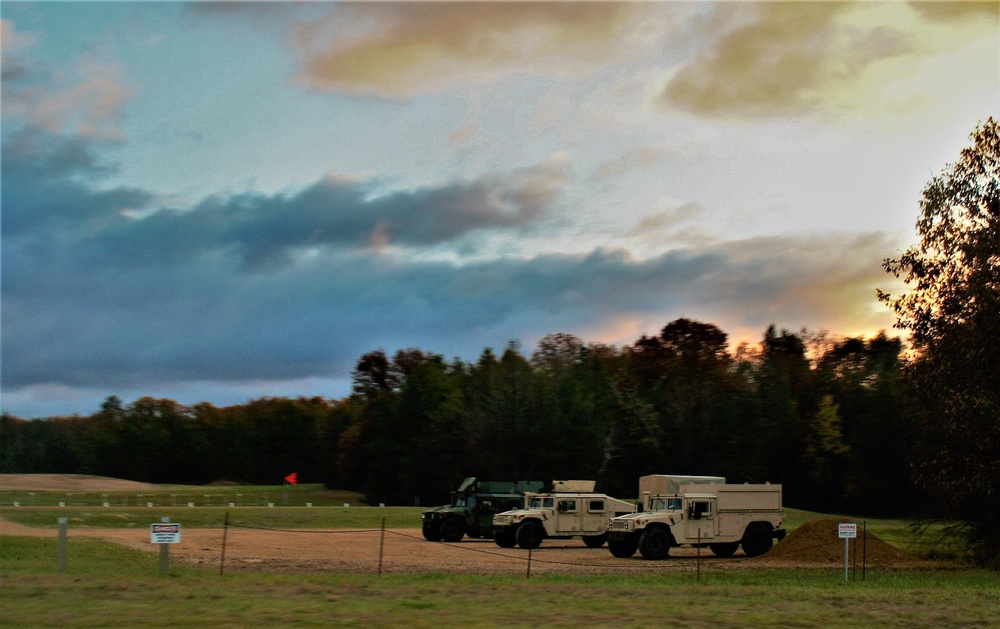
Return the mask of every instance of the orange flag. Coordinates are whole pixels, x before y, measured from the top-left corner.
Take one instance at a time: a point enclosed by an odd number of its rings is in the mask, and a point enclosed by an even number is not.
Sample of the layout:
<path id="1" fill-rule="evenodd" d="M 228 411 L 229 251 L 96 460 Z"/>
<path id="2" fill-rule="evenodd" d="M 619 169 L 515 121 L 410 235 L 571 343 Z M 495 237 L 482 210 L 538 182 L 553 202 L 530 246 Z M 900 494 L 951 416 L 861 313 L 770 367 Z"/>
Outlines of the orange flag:
<path id="1" fill-rule="evenodd" d="M 284 478 L 285 481 L 293 485 L 297 485 L 297 473 L 293 472 L 288 475 Z"/>

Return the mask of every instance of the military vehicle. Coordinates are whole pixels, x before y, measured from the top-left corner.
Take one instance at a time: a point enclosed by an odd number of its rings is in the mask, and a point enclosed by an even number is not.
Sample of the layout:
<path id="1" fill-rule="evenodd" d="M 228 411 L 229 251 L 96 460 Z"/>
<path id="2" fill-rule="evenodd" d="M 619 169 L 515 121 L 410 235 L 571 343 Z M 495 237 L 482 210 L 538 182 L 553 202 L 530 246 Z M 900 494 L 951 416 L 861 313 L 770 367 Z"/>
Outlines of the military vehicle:
<path id="1" fill-rule="evenodd" d="M 424 511 L 422 515 L 422 530 L 424 538 L 431 541 L 460 542 L 466 534 L 471 538 L 493 537 L 493 517 L 495 513 L 523 506 L 525 492 L 541 490 L 546 484 L 542 481 L 521 481 L 513 482 L 491 481 L 478 481 L 474 476 L 465 479 L 452 495 L 451 503 Z"/>
<path id="2" fill-rule="evenodd" d="M 602 546 L 607 539 L 608 522 L 611 518 L 635 511 L 635 504 L 616 499 L 600 493 L 594 493 L 595 481 L 554 481 L 551 492 L 525 494 L 524 507 L 497 514 L 493 519 L 494 540 L 498 546 L 505 548 L 517 546 L 527 549 L 537 548 L 545 538 L 565 539 L 576 536 L 582 537 L 586 546 L 596 548 Z"/>
<path id="3" fill-rule="evenodd" d="M 774 539 L 784 539 L 782 496 L 782 485 L 762 484 L 731 484 L 711 482 L 712 477 L 654 476 L 640 477 L 640 493 L 644 506 L 644 511 L 618 517 L 610 520 L 608 548 L 615 557 L 631 557 L 638 549 L 644 559 L 663 559 L 669 555 L 670 548 L 683 545 L 706 545 L 717 556 L 730 557 L 742 546 L 745 555 L 752 557 L 761 555 L 771 548 Z"/>

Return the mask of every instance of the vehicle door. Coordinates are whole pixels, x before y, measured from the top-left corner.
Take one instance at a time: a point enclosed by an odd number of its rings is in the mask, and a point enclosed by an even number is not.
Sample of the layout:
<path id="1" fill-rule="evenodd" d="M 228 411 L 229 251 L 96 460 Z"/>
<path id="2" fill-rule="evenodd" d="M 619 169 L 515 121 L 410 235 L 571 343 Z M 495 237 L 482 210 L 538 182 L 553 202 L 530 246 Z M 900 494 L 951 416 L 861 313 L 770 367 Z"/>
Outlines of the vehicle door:
<path id="1" fill-rule="evenodd" d="M 713 540 L 718 531 L 717 502 L 716 497 L 698 497 L 689 499 L 686 521 L 687 525 L 686 535 L 689 543 L 695 543 L 699 537 L 703 540 Z"/>
<path id="2" fill-rule="evenodd" d="M 581 530 L 581 499 L 572 497 L 560 497 L 557 502 L 557 534 L 567 535 L 578 534 Z"/>

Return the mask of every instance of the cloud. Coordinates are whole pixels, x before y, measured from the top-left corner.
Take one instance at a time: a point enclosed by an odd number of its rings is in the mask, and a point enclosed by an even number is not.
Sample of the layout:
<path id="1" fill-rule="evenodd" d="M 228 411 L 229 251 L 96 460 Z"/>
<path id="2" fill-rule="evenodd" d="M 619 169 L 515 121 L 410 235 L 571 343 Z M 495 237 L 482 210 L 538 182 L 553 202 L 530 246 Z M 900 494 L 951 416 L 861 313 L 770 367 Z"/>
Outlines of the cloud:
<path id="1" fill-rule="evenodd" d="M 472 359 L 486 346 L 503 345 L 509 338 L 532 341 L 549 332 L 593 329 L 597 323 L 629 316 L 647 321 L 651 331 L 682 314 L 713 322 L 728 331 L 750 329 L 758 335 L 772 321 L 795 330 L 804 325 L 832 328 L 856 314 L 849 311 L 860 295 L 873 299 L 874 287 L 884 275 L 876 264 L 887 243 L 876 235 L 839 242 L 833 238 L 804 239 L 776 238 L 667 254 L 648 260 L 634 260 L 622 252 L 597 250 L 586 256 L 550 255 L 525 259 L 501 259 L 463 265 L 395 261 L 364 252 L 326 256 L 295 268 L 247 281 L 219 267 L 179 262 L 156 268 L 35 267 L 35 283 L 4 297 L 4 385 L 12 389 L 41 384 L 122 387 L 178 381 L 253 381 L 345 375 L 361 354 L 372 349 L 415 346 Z M 843 255 L 838 261 L 827 254 L 834 249 Z M 631 342 L 635 338 L 613 338 L 614 343 Z M 878 320 L 869 314 L 865 324 Z"/>
<path id="2" fill-rule="evenodd" d="M 705 213 L 704 208 L 697 202 L 688 202 L 669 210 L 653 213 L 644 217 L 628 234 L 632 236 L 649 238 L 662 237 L 664 232 L 669 232 Z"/>
<path id="3" fill-rule="evenodd" d="M 96 157 L 92 142 L 84 138 L 54 136 L 30 127 L 12 134 L 3 144 L 2 176 L 4 184 L 2 190 L 3 206 L 2 223 L 4 239 L 25 237 L 40 243 L 60 244 L 52 239 L 56 233 L 63 235 L 93 228 L 115 218 L 124 210 L 148 207 L 153 199 L 152 195 L 140 189 L 120 187 L 104 190 L 97 185 L 101 178 L 113 171 Z"/>
<path id="4" fill-rule="evenodd" d="M 47 158 L 31 162 L 20 152 L 4 182 L 2 379 L 6 391 L 85 389 L 111 391 L 181 387 L 207 382 L 253 383 L 345 378 L 359 355 L 376 348 L 418 347 L 473 359 L 486 346 L 500 347 L 513 338 L 530 343 L 551 332 L 590 333 L 607 342 L 632 342 L 600 327 L 605 322 L 636 321 L 648 333 L 680 315 L 713 322 L 736 336 L 745 328 L 761 332 L 771 321 L 795 330 L 801 325 L 839 328 L 884 276 L 877 263 L 893 247 L 885 236 L 778 237 L 691 247 L 640 260 L 620 250 L 595 249 L 586 255 L 558 254 L 447 263 L 361 246 L 370 231 L 383 224 L 395 226 L 385 233 L 418 246 L 455 238 L 481 228 L 518 230 L 534 223 L 560 188 L 561 159 L 494 180 L 374 195 L 372 185 L 330 178 L 295 194 L 211 199 L 185 211 L 157 211 L 140 220 L 121 216 L 122 206 L 151 201 L 139 191 L 87 189 L 85 176 L 94 165 L 83 145 L 53 141 Z M 5 227 L 12 200 L 71 205 L 67 180 L 75 178 L 85 211 L 49 210 L 53 218 L 10 232 Z M 295 261 L 250 273 L 230 260 L 233 247 L 248 261 L 283 254 Z M 45 164 L 50 166 L 52 197 L 33 189 Z M 681 222 L 698 208 L 679 208 L 672 217 Z M 89 236 L 75 229 L 76 221 L 87 221 Z M 410 222 L 412 213 L 424 217 L 419 226 Z"/>
<path id="5" fill-rule="evenodd" d="M 92 55 L 83 55 L 67 73 L 61 68 L 55 71 L 39 61 L 20 58 L 18 54 L 34 45 L 34 36 L 16 31 L 10 20 L 3 20 L 3 70 L 4 92 L 3 117 L 6 125 L 18 120 L 51 133 L 70 133 L 81 137 L 117 140 L 124 138 L 120 125 L 124 105 L 133 97 L 135 91 L 123 76 L 123 65 L 115 62 L 103 62 Z"/>
<path id="6" fill-rule="evenodd" d="M 12 21 L 8 19 L 0 19 L 0 61 L 2 61 L 2 79 L 6 84 L 24 78 L 29 74 L 30 70 L 25 60 L 21 58 L 20 53 L 34 46 L 36 39 L 33 35 L 17 31 Z"/>
<path id="7" fill-rule="evenodd" d="M 647 168 L 658 161 L 665 151 L 662 147 L 641 146 L 632 149 L 621 155 L 603 162 L 596 167 L 593 174 L 594 178 L 599 180 L 611 178 L 637 170 Z"/>
<path id="8" fill-rule="evenodd" d="M 541 223 L 567 181 L 566 165 L 560 157 L 501 176 L 485 176 L 475 180 L 415 189 L 386 191 L 380 182 L 327 177 L 293 193 L 265 194 L 253 193 L 208 197 L 192 208 L 158 208 L 152 195 L 141 190 L 124 188 L 102 190 L 92 183 L 107 171 L 95 159 L 89 144 L 81 138 L 66 139 L 34 130 L 17 134 L 4 147 L 4 236 L 32 238 L 40 249 L 73 246 L 90 257 L 123 265 L 152 264 L 201 256 L 226 256 L 235 258 L 244 269 L 274 269 L 288 263 L 298 252 L 323 247 L 428 247 L 465 239 L 492 230 L 523 232 Z"/>
<path id="9" fill-rule="evenodd" d="M 976 38 L 995 37 L 998 9 L 994 3 L 991 9 L 964 6 L 959 3 L 804 3 L 776 2 L 721 6 L 709 24 L 723 33 L 692 61 L 681 66 L 664 87 L 663 98 L 668 104 L 706 116 L 738 118 L 758 118 L 833 112 L 889 110 L 912 107 L 930 94 L 925 91 L 946 75 L 925 76 L 924 60 L 958 50 Z M 898 93 L 898 80 L 922 76 L 905 94 Z M 976 64 L 975 56 L 966 61 Z"/>
<path id="10" fill-rule="evenodd" d="M 399 97 L 428 92 L 456 82 L 484 84 L 512 71 L 549 75 L 571 75 L 614 57 L 631 15 L 647 10 L 643 3 L 589 2 L 522 3 L 492 2 L 454 3 L 400 3 L 354 3 L 338 7 L 325 19 L 300 25 L 294 38 L 301 62 L 300 80 L 314 89 Z"/>

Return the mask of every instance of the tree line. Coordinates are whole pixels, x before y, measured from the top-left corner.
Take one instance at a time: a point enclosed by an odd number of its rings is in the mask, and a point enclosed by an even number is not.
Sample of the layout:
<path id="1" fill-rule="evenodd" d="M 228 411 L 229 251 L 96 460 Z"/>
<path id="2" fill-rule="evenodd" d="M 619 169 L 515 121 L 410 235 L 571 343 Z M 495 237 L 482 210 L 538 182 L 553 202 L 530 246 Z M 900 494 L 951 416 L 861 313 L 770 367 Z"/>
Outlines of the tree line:
<path id="1" fill-rule="evenodd" d="M 914 445 L 899 408 L 901 341 L 887 337 L 836 339 L 769 328 L 758 345 L 729 349 L 727 334 L 712 324 L 679 318 L 665 326 L 657 336 L 645 336 L 622 348 L 590 343 L 568 334 L 546 335 L 528 357 L 513 342 L 498 355 L 488 348 L 473 363 L 417 349 L 400 350 L 390 357 L 380 349 L 361 356 L 354 369 L 352 394 L 344 399 L 304 398 L 265 398 L 221 409 L 205 402 L 189 407 L 168 399 L 140 398 L 127 405 L 111 396 L 94 415 L 27 421 L 5 415 L 0 421 L 0 472 L 88 473 L 161 483 L 204 483 L 221 479 L 272 485 L 294 470 L 301 479 L 364 492 L 371 502 L 437 504 L 466 476 L 503 480 L 595 479 L 607 494 L 632 497 L 640 475 L 655 473 L 722 475 L 734 482 L 782 482 L 788 504 L 815 510 L 899 514 L 915 506 L 908 458 Z"/>

